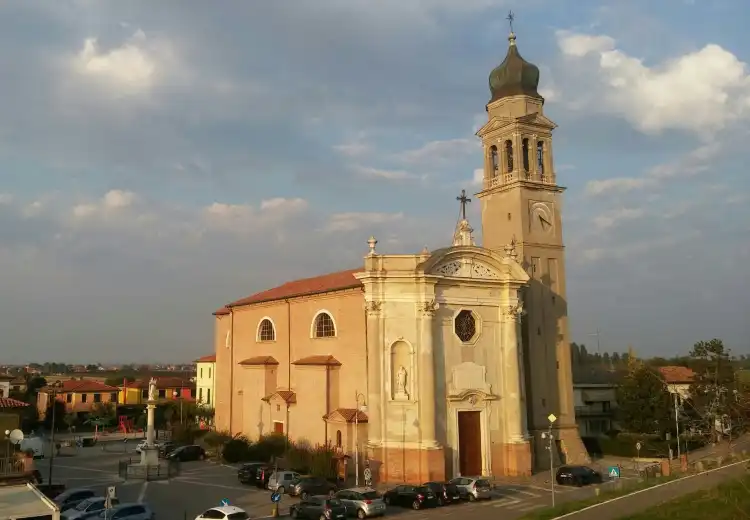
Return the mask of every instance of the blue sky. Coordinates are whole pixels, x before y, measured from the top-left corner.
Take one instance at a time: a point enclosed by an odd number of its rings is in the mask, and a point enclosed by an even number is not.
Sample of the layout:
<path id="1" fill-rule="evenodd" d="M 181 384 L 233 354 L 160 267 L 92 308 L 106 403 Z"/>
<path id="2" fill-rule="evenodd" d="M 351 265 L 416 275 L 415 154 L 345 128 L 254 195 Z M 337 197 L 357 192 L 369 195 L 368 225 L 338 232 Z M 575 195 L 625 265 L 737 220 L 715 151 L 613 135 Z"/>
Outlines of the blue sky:
<path id="1" fill-rule="evenodd" d="M 189 360 L 212 349 L 212 311 L 221 304 L 289 279 L 360 265 L 370 234 L 378 236 L 380 252 L 402 253 L 444 246 L 450 239 L 457 212 L 455 197 L 462 188 L 476 192 L 475 171 L 483 163 L 474 132 L 486 118 L 487 75 L 504 57 L 507 46 L 507 11 L 513 8 L 520 52 L 541 69 L 546 114 L 559 124 L 553 141 L 558 180 L 567 187 L 563 217 L 568 263 L 568 297 L 573 340 L 593 345 L 597 327 L 604 350 L 624 350 L 631 344 L 641 355 L 686 353 L 695 341 L 719 337 L 737 353 L 749 353 L 750 225 L 747 166 L 750 113 L 750 54 L 742 22 L 748 11 L 741 1 L 690 2 L 685 0 L 581 2 L 474 0 L 340 0 L 245 2 L 57 0 L 4 2 L 0 7 L 0 281 L 1 362 L 52 360 L 119 362 Z M 471 218 L 479 228 L 478 205 L 472 205 Z"/>

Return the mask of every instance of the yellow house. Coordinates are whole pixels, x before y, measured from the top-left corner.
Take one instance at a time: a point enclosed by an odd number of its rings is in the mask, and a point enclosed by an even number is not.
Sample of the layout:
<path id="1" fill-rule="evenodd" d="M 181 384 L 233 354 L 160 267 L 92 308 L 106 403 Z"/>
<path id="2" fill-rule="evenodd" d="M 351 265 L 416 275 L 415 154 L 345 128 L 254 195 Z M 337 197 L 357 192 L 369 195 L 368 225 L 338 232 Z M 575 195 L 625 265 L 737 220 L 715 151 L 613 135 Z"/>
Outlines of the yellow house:
<path id="1" fill-rule="evenodd" d="M 196 360 L 196 402 L 200 405 L 205 406 L 210 408 L 214 408 L 215 400 L 215 379 L 216 355 L 207 355 Z"/>
<path id="2" fill-rule="evenodd" d="M 191 381 L 185 379 L 174 377 L 157 377 L 156 382 L 157 393 L 156 399 L 161 401 L 181 398 L 185 400 L 194 400 L 195 386 Z M 122 386 L 119 389 L 119 403 L 131 405 L 138 404 L 145 404 L 148 400 L 148 390 L 149 380 L 145 379 L 128 383 L 124 381 Z"/>

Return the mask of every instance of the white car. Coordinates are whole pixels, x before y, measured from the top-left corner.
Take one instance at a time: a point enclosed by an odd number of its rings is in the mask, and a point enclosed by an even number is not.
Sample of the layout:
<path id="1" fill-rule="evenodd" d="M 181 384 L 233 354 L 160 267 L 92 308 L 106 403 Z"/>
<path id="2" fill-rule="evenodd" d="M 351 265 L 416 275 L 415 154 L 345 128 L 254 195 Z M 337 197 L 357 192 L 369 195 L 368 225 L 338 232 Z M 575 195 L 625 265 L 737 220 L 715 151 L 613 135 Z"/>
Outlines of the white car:
<path id="1" fill-rule="evenodd" d="M 210 508 L 196 518 L 196 520 L 213 519 L 240 520 L 248 520 L 249 517 L 245 510 L 235 506 L 220 506 L 218 507 Z"/>

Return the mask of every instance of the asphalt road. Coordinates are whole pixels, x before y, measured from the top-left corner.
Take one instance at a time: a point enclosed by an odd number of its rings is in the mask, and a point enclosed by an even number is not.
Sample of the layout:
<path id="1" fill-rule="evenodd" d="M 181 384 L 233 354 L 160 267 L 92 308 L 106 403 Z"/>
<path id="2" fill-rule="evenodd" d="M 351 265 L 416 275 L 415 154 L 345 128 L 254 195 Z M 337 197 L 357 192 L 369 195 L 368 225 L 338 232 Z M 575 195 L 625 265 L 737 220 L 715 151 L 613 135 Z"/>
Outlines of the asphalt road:
<path id="1" fill-rule="evenodd" d="M 120 452 L 103 451 L 101 445 L 89 448 L 63 450 L 64 455 L 54 459 L 52 481 L 65 483 L 68 488 L 81 487 L 93 488 L 104 494 L 107 486 L 115 485 L 121 502 L 142 501 L 150 505 L 158 517 L 164 519 L 192 519 L 209 507 L 219 505 L 223 499 L 246 510 L 252 518 L 270 517 L 272 510 L 269 491 L 239 484 L 236 477 L 236 467 L 206 461 L 183 463 L 181 475 L 168 481 L 155 481 L 145 484 L 140 481 L 125 481 L 117 475 L 117 463 L 124 455 L 122 451 L 126 446 L 108 446 L 109 451 L 117 448 Z M 551 490 L 544 485 L 505 483 L 495 489 L 493 500 L 474 503 L 463 503 L 441 508 L 419 511 L 397 508 L 389 508 L 387 515 L 405 515 L 404 520 L 429 520 L 441 517 L 458 515 L 477 519 L 501 517 L 512 520 L 532 511 L 551 505 Z M 593 489 L 564 488 L 556 487 L 556 503 L 589 497 L 594 493 Z M 37 460 L 37 466 L 46 480 L 48 475 L 49 459 Z M 281 515 L 287 514 L 289 505 L 297 500 L 284 496 L 280 505 Z"/>

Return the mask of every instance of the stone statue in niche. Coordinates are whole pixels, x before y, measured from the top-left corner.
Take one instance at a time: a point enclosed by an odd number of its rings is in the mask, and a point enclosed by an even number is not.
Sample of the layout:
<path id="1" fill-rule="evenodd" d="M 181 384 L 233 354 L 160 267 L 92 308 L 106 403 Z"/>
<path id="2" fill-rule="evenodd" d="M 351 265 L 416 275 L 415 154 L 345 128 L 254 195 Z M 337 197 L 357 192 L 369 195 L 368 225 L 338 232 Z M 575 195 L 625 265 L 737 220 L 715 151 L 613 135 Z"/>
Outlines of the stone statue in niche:
<path id="1" fill-rule="evenodd" d="M 407 385 L 407 379 L 408 375 L 406 370 L 404 366 L 400 366 L 396 375 L 396 389 L 394 397 L 397 400 L 408 400 L 409 396 L 406 389 Z"/>

